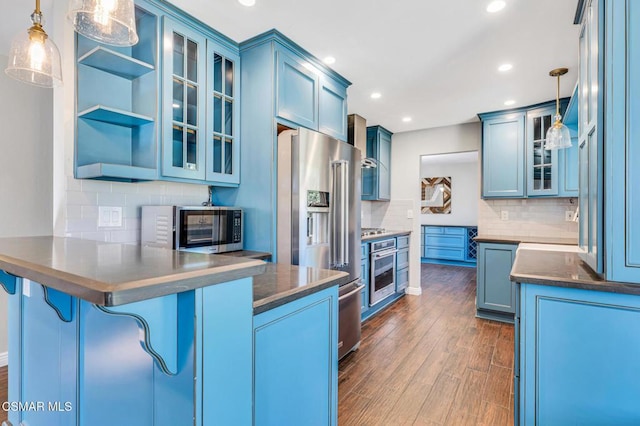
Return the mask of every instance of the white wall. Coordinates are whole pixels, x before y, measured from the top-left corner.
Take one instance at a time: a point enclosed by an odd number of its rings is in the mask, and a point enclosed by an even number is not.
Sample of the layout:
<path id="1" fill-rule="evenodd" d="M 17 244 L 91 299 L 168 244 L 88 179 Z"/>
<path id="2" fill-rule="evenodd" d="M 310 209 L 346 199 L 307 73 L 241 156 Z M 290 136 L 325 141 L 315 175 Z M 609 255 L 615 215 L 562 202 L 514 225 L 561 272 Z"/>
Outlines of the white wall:
<path id="1" fill-rule="evenodd" d="M 478 216 L 479 181 L 478 168 L 478 158 L 476 153 L 475 158 L 471 158 L 461 162 L 446 160 L 424 162 L 425 158 L 435 156 L 424 156 L 422 160 L 420 177 L 451 177 L 451 214 L 420 214 L 420 223 L 432 225 L 471 226 L 477 226 Z"/>
<path id="2" fill-rule="evenodd" d="M 411 294 L 420 294 L 420 230 L 421 223 L 419 210 L 420 206 L 420 171 L 422 155 L 472 151 L 476 151 L 480 149 L 481 131 L 480 122 L 410 132 L 398 133 L 394 134 L 392 140 L 391 191 L 391 198 L 396 201 L 407 200 L 412 206 L 413 219 L 411 227 L 412 233 L 410 252 L 410 287 L 407 291 Z"/>
<path id="3" fill-rule="evenodd" d="M 8 58 L 0 54 L 0 126 L 2 130 L 0 141 L 0 192 L 3 201 L 0 210 L 0 237 L 47 235 L 52 233 L 52 114 L 52 91 L 27 85 L 7 77 L 3 71 L 6 67 Z M 0 289 L 0 354 L 7 351 L 7 316 L 6 293 Z"/>

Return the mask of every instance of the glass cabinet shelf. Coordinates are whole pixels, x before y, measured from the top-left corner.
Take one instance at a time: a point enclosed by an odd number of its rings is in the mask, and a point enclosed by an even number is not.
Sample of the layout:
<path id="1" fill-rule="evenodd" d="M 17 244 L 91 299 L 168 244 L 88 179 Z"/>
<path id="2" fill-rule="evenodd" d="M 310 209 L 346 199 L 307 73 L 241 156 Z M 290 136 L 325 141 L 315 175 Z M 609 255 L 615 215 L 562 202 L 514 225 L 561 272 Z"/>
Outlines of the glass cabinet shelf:
<path id="1" fill-rule="evenodd" d="M 78 63 L 92 67 L 130 80 L 135 79 L 154 70 L 154 66 L 150 64 L 107 48 L 101 46 L 97 46 L 79 58 Z"/>
<path id="2" fill-rule="evenodd" d="M 78 113 L 78 118 L 86 119 L 103 122 L 125 127 L 136 127 L 154 122 L 153 118 L 131 112 L 108 107 L 101 105 L 97 105 Z"/>
<path id="3" fill-rule="evenodd" d="M 75 178 L 82 179 L 88 179 L 95 178 L 113 180 L 131 181 L 144 180 L 155 180 L 158 178 L 157 173 L 157 169 L 141 167 L 123 164 L 96 163 L 78 166 Z"/>

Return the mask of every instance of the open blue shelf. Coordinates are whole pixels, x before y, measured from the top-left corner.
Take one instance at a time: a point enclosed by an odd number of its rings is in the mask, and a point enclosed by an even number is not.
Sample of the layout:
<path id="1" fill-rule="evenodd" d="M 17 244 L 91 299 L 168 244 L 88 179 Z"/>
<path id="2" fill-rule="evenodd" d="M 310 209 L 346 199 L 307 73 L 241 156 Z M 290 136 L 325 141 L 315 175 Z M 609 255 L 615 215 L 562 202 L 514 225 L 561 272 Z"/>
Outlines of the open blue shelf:
<path id="1" fill-rule="evenodd" d="M 97 46 L 82 56 L 78 60 L 79 63 L 131 80 L 135 79 L 154 70 L 154 66 L 150 64 L 101 46 Z"/>
<path id="2" fill-rule="evenodd" d="M 78 118 L 93 120 L 112 124 L 125 127 L 136 127 L 154 122 L 153 118 L 130 112 L 100 105 L 97 105 L 78 113 Z"/>
<path id="3" fill-rule="evenodd" d="M 155 180 L 158 178 L 157 173 L 157 169 L 120 164 L 96 163 L 78 166 L 76 173 L 76 178 L 81 179 L 96 179 L 119 180 L 133 181 L 140 180 Z"/>

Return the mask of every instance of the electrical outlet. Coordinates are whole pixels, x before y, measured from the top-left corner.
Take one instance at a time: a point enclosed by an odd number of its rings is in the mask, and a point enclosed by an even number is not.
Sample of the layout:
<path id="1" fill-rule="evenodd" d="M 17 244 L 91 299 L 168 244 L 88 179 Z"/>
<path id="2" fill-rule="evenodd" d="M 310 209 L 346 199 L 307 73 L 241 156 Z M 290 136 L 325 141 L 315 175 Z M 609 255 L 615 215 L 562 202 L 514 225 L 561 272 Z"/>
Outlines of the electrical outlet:
<path id="1" fill-rule="evenodd" d="M 408 210 L 407 211 L 407 218 L 409 219 L 413 219 L 413 211 L 414 210 L 410 209 Z"/>
<path id="2" fill-rule="evenodd" d="M 572 211 L 565 211 L 565 221 L 573 221 L 574 219 L 574 212 Z"/>
<path id="3" fill-rule="evenodd" d="M 99 206 L 98 227 L 122 227 L 122 207 L 103 206 Z"/>
<path id="4" fill-rule="evenodd" d="M 506 221 L 510 220 L 509 219 L 509 212 L 507 211 L 501 211 L 501 220 Z"/>

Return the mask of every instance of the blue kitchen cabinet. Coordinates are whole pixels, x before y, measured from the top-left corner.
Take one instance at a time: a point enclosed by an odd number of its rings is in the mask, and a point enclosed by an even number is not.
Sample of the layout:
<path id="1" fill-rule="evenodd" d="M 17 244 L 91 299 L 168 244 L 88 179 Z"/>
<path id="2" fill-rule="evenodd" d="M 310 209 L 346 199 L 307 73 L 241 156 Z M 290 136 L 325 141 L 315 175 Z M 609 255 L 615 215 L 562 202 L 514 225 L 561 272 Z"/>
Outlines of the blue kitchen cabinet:
<path id="1" fill-rule="evenodd" d="M 547 150 L 543 148 L 546 142 L 546 133 L 553 123 L 555 114 L 555 106 L 552 105 L 547 107 L 539 108 L 527 111 L 526 140 L 526 170 L 527 174 L 526 179 L 527 184 L 526 193 L 528 197 L 557 195 L 559 190 L 558 173 L 558 150 Z"/>
<path id="2" fill-rule="evenodd" d="M 375 167 L 362 169 L 362 189 L 361 194 L 362 200 L 373 201 L 386 201 L 390 200 L 390 183 L 391 147 L 392 133 L 380 126 L 367 127 L 366 157 L 376 159 L 377 166 Z"/>
<path id="3" fill-rule="evenodd" d="M 525 114 L 521 112 L 485 119 L 482 115 L 482 198 L 519 198 L 525 195 L 524 179 L 525 173 L 524 129 Z"/>
<path id="4" fill-rule="evenodd" d="M 396 238 L 396 247 L 398 251 L 396 255 L 396 293 L 403 293 L 409 284 L 409 250 L 410 236 L 401 236 Z"/>
<path id="5" fill-rule="evenodd" d="M 240 60 L 238 52 L 191 27 L 165 16 L 163 24 L 164 40 L 163 110 L 162 175 L 169 179 L 173 178 L 233 185 L 239 184 L 239 117 L 240 113 L 238 72 Z"/>
<path id="6" fill-rule="evenodd" d="M 566 155 L 556 150 L 545 150 L 546 132 L 553 123 L 555 114 L 555 102 L 548 102 L 517 109 L 479 114 L 482 124 L 482 198 L 566 197 L 577 196 L 578 164 L 577 149 Z M 560 112 L 564 114 L 569 98 L 560 99 Z"/>
<path id="7" fill-rule="evenodd" d="M 364 286 L 361 292 L 361 315 L 365 313 L 369 308 L 369 243 L 361 243 L 361 282 Z"/>
<path id="8" fill-rule="evenodd" d="M 347 141 L 347 87 L 328 75 L 321 75 L 320 80 L 319 119 L 318 130 L 323 133 L 343 141 Z"/>
<path id="9" fill-rule="evenodd" d="M 163 60 L 163 111 L 164 119 L 162 137 L 162 176 L 199 180 L 205 180 L 206 111 L 204 101 L 207 97 L 206 78 L 207 53 L 206 48 L 206 37 L 193 29 L 170 18 L 164 16 L 163 25 L 164 55 Z"/>
<path id="10" fill-rule="evenodd" d="M 77 64 L 75 177 L 126 181 L 165 180 L 233 186 L 239 185 L 239 122 L 240 114 L 239 91 L 239 53 L 237 44 L 167 3 L 145 0 L 136 2 L 136 23 L 140 41 L 131 48 L 119 48 L 100 44 L 76 35 Z"/>
<path id="11" fill-rule="evenodd" d="M 335 93 L 344 93 L 351 83 L 275 29 L 243 42 L 240 46 L 241 65 L 240 82 L 241 115 L 240 132 L 242 136 L 240 147 L 240 187 L 216 188 L 213 201 L 222 205 L 240 205 L 245 208 L 244 225 L 244 246 L 249 249 L 273 253 L 277 253 L 276 244 L 278 236 L 277 223 L 277 160 L 278 134 L 287 129 L 305 127 L 317 130 L 327 113 L 327 105 L 336 104 L 333 100 L 327 104 L 316 104 L 326 98 L 318 94 L 321 86 L 328 85 L 330 80 L 342 88 Z M 333 117 L 342 112 L 334 112 L 328 116 Z M 278 261 L 274 254 L 273 262 Z"/>
<path id="12" fill-rule="evenodd" d="M 104 45 L 76 34 L 76 123 L 74 159 L 76 178 L 86 178 L 123 181 L 154 180 L 158 178 L 157 151 L 157 139 L 159 118 L 157 108 L 158 102 L 158 58 L 157 33 L 159 25 L 158 12 L 151 5 L 142 2 L 135 8 L 137 29 L 140 41 L 132 47 L 123 48 Z"/>
<path id="13" fill-rule="evenodd" d="M 477 234 L 477 227 L 436 226 L 428 225 L 422 225 L 422 251 L 421 256 L 423 262 L 432 263 L 453 264 L 463 266 L 475 266 L 476 260 L 476 246 L 473 239 Z"/>
<path id="14" fill-rule="evenodd" d="M 579 197 L 579 168 L 580 164 L 579 159 L 578 120 L 578 86 L 577 84 L 572 96 L 566 109 L 563 119 L 563 123 L 569 128 L 572 139 L 572 147 L 559 150 L 558 154 L 559 170 L 559 190 L 558 195 L 561 197 Z"/>
<path id="15" fill-rule="evenodd" d="M 337 385 L 338 363 L 337 353 L 338 331 L 338 287 L 333 287 L 254 316 L 254 417 L 256 425 L 307 425 L 314 424 L 337 425 Z"/>
<path id="16" fill-rule="evenodd" d="M 515 423 L 520 425 L 549 424 L 636 424 L 640 416 L 640 385 L 637 362 L 640 357 L 640 341 L 637 337 L 637 331 L 640 326 L 640 296 L 521 283 L 520 288 L 519 324 L 515 342 L 518 352 L 515 382 L 519 387 L 515 395 L 519 413 Z"/>
<path id="17" fill-rule="evenodd" d="M 477 291 L 476 298 L 477 317 L 513 323 L 514 319 L 516 296 L 514 287 L 510 279 L 510 274 L 517 250 L 517 244 L 485 243 L 478 243 Z"/>
<path id="18" fill-rule="evenodd" d="M 317 129 L 319 113 L 318 108 L 319 78 L 317 72 L 312 68 L 305 65 L 305 60 L 286 49 L 276 49 L 277 65 L 277 81 L 276 112 L 277 116 L 298 125 L 312 129 Z"/>

